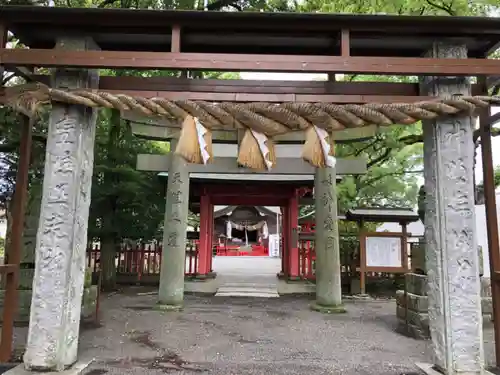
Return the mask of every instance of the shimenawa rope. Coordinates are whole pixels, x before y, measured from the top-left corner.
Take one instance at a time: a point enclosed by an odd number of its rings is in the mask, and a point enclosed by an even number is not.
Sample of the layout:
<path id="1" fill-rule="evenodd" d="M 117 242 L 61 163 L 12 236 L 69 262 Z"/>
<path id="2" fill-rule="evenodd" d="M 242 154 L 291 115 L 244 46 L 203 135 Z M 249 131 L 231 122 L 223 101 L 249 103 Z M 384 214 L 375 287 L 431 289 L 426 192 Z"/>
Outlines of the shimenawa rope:
<path id="1" fill-rule="evenodd" d="M 224 102 L 216 103 L 204 101 L 176 100 L 169 100 L 162 98 L 145 98 L 99 91 L 81 90 L 66 90 L 54 89 L 38 83 L 18 86 L 6 89 L 7 103 L 30 117 L 35 116 L 41 106 L 55 102 L 116 109 L 122 111 L 131 111 L 147 116 L 160 116 L 172 120 L 172 126 L 186 128 L 182 125 L 189 115 L 198 120 L 206 130 L 233 130 L 241 128 L 253 131 L 253 140 L 258 134 L 267 137 L 265 148 L 273 149 L 271 137 L 290 132 L 309 129 L 314 126 L 330 132 L 373 125 L 386 126 L 398 124 L 412 124 L 422 120 L 430 120 L 445 116 L 456 115 L 474 115 L 476 110 L 493 105 L 500 105 L 500 96 L 454 96 L 449 98 L 411 103 L 371 104 L 350 104 L 340 105 L 328 103 L 302 103 L 298 102 L 272 103 L 257 102 L 245 103 Z M 316 167 L 324 167 L 327 156 L 315 145 L 313 153 L 323 153 L 321 157 L 310 155 L 302 156 Z M 256 169 L 267 169 L 266 165 L 270 165 L 269 160 L 265 161 L 265 155 L 261 155 L 263 159 L 245 166 Z M 208 161 L 196 156 L 189 158 L 191 162 L 205 163 Z M 186 149 L 182 154 L 177 146 L 177 151 L 186 157 Z M 192 152 L 200 155 L 199 149 Z M 240 160 L 243 153 L 240 149 Z M 318 144 L 317 138 L 314 142 Z"/>

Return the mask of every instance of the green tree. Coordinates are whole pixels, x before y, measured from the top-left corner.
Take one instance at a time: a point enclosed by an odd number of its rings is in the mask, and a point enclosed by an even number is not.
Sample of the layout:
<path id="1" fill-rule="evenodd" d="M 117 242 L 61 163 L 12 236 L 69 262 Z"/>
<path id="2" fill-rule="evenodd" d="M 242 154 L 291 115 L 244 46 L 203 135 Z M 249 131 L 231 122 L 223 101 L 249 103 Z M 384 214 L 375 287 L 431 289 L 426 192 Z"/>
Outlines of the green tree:
<path id="1" fill-rule="evenodd" d="M 101 242 L 101 257 L 102 281 L 104 289 L 114 289 L 116 281 L 115 255 L 124 238 L 134 240 L 150 240 L 156 237 L 160 224 L 163 220 L 164 208 L 163 183 L 155 173 L 136 171 L 136 161 L 138 153 L 161 153 L 162 149 L 153 142 L 139 139 L 133 135 L 129 123 L 121 119 L 119 111 L 113 110 L 102 110 L 99 117 L 97 129 L 95 151 L 95 161 L 92 190 L 92 197 L 89 222 L 89 238 Z"/>

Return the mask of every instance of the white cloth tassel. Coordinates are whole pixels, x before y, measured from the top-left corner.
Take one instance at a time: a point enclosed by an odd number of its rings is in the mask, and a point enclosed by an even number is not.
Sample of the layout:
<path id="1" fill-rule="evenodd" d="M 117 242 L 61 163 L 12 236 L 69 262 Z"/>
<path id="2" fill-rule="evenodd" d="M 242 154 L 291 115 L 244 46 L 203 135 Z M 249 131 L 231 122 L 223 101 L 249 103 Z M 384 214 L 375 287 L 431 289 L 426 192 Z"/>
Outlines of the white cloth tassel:
<path id="1" fill-rule="evenodd" d="M 233 238 L 232 237 L 232 225 L 231 221 L 227 221 L 226 226 L 226 237 L 229 239 Z"/>
<path id="2" fill-rule="evenodd" d="M 264 239 L 267 239 L 269 235 L 269 232 L 267 222 L 265 222 L 262 228 L 262 234 Z"/>
<path id="3" fill-rule="evenodd" d="M 322 149 L 325 159 L 325 163 L 328 167 L 333 168 L 335 168 L 336 162 L 336 158 L 333 156 L 329 155 L 330 150 L 331 146 L 328 141 L 327 143 L 328 132 L 325 130 L 314 125 L 314 128 L 320 140 L 321 145 Z"/>
<path id="4" fill-rule="evenodd" d="M 206 165 L 210 157 L 210 156 L 207 150 L 207 144 L 204 138 L 204 135 L 209 131 L 199 122 L 198 118 L 194 118 L 196 126 L 198 140 L 200 148 L 200 152 L 203 160 L 203 163 Z"/>
<path id="5" fill-rule="evenodd" d="M 273 164 L 269 159 L 269 149 L 265 143 L 268 139 L 266 135 L 262 133 L 257 132 L 251 129 L 251 131 L 253 135 L 257 141 L 262 155 L 265 163 L 268 170 L 271 170 Z"/>

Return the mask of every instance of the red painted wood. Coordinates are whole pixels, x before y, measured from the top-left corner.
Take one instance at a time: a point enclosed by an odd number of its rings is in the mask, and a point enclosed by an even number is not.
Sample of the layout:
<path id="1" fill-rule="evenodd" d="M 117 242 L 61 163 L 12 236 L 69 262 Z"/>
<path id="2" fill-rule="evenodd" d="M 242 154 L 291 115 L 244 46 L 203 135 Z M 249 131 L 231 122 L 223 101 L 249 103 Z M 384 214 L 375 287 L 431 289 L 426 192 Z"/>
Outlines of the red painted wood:
<path id="1" fill-rule="evenodd" d="M 209 226 L 208 231 L 208 237 L 207 250 L 206 257 L 207 255 L 208 272 L 213 272 L 212 265 L 212 261 L 213 257 L 212 254 L 213 250 L 214 232 L 214 205 L 209 201 L 209 207 L 208 211 L 209 215 L 208 222 Z"/>
<path id="2" fill-rule="evenodd" d="M 282 207 L 282 223 L 283 221 L 282 230 L 282 242 L 283 246 L 282 257 L 282 263 L 283 273 L 285 277 L 289 277 L 289 263 L 288 259 L 289 255 L 289 247 L 290 241 L 289 234 L 290 236 L 289 225 L 289 218 L 288 201 L 287 204 Z"/>
<path id="3" fill-rule="evenodd" d="M 257 197 L 269 197 L 286 198 L 291 197 L 295 194 L 296 185 L 278 184 L 256 184 L 250 181 L 235 185 L 228 184 L 224 185 L 204 185 L 203 190 L 212 197 L 221 196 L 234 196 L 239 197 L 243 195 L 249 195 Z"/>
<path id="4" fill-rule="evenodd" d="M 298 239 L 298 218 L 299 213 L 298 196 L 296 193 L 291 199 L 290 197 L 288 206 L 289 218 L 288 227 L 287 233 L 289 233 L 289 254 L 288 258 L 289 266 L 289 276 L 293 278 L 299 277 L 299 251 L 297 239 Z M 297 235 L 293 235 L 296 231 Z"/>
<path id="5" fill-rule="evenodd" d="M 259 206 L 283 206 L 287 204 L 287 198 L 271 197 L 257 197 L 247 196 L 243 194 L 239 196 L 215 196 L 211 197 L 212 204 L 217 205 L 236 205 Z"/>
<path id="6" fill-rule="evenodd" d="M 200 204 L 200 237 L 199 254 L 199 258 L 198 271 L 200 275 L 207 275 L 210 271 L 209 259 L 208 259 L 210 247 L 211 247 L 212 237 L 210 229 L 210 200 L 208 194 L 201 195 Z"/>

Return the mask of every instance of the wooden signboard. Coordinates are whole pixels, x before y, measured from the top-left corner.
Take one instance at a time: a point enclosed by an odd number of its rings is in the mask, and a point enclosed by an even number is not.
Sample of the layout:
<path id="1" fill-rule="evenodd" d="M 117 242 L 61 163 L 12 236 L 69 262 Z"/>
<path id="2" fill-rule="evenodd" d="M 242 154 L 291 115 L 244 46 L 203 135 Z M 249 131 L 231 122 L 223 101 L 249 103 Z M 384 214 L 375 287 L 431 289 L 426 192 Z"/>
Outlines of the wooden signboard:
<path id="1" fill-rule="evenodd" d="M 360 235 L 360 279 L 361 289 L 364 294 L 366 272 L 409 273 L 408 260 L 407 237 L 406 229 L 403 233 L 385 232 L 373 232 L 367 233 L 362 231 Z"/>

